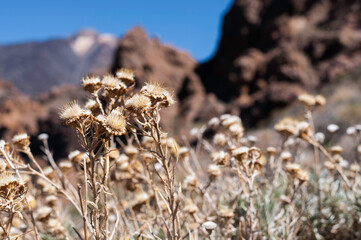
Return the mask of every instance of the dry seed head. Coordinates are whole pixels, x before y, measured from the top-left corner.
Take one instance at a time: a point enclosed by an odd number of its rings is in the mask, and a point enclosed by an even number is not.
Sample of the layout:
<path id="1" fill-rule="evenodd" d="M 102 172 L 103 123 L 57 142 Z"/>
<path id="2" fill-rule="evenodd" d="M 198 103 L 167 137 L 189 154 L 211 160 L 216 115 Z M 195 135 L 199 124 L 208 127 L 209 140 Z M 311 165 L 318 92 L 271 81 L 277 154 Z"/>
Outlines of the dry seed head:
<path id="1" fill-rule="evenodd" d="M 56 205 L 58 201 L 58 197 L 57 197 L 54 195 L 48 195 L 45 199 L 45 201 L 48 205 L 52 207 L 56 206 Z"/>
<path id="2" fill-rule="evenodd" d="M 9 200 L 16 199 L 23 196 L 25 194 L 26 190 L 24 182 L 17 176 L 8 172 L 5 172 L 0 174 L 0 197 L 4 198 Z"/>
<path id="3" fill-rule="evenodd" d="M 242 162 L 248 157 L 248 153 L 249 149 L 248 147 L 241 146 L 243 147 L 239 147 L 233 150 L 232 151 L 231 153 L 232 157 L 233 157 L 239 161 Z"/>
<path id="4" fill-rule="evenodd" d="M 146 83 L 146 85 L 141 89 L 140 93 L 145 95 L 145 96 L 149 97 L 152 103 L 152 105 L 157 105 L 155 104 L 160 103 L 160 105 L 167 107 L 173 104 L 174 102 L 172 95 L 172 94 L 158 84 L 154 83 Z"/>
<path id="5" fill-rule="evenodd" d="M 146 96 L 142 94 L 136 94 L 130 98 L 125 102 L 125 106 L 127 110 L 133 113 L 140 114 L 144 113 L 145 112 L 150 109 L 151 105 L 151 99 Z"/>
<path id="6" fill-rule="evenodd" d="M 184 180 L 184 186 L 187 188 L 196 188 L 197 186 L 197 180 L 196 176 L 192 174 L 192 175 L 185 176 L 187 177 Z"/>
<path id="7" fill-rule="evenodd" d="M 203 222 L 202 227 L 207 230 L 208 234 L 210 235 L 212 232 L 217 226 L 217 224 L 211 221 L 208 221 L 204 223 Z"/>
<path id="8" fill-rule="evenodd" d="M 339 126 L 335 124 L 330 124 L 327 126 L 327 130 L 331 133 L 334 133 L 338 131 L 339 130 Z"/>
<path id="9" fill-rule="evenodd" d="M 214 135 L 213 139 L 213 143 L 218 146 L 223 146 L 227 143 L 227 139 L 225 134 L 221 133 L 218 133 Z"/>
<path id="10" fill-rule="evenodd" d="M 309 181 L 309 172 L 302 169 L 300 170 L 302 171 L 298 171 L 296 177 L 300 182 L 301 180 L 301 184 L 303 182 L 305 182 Z"/>
<path id="11" fill-rule="evenodd" d="M 305 133 L 305 135 L 309 135 L 309 131 L 311 130 L 310 125 L 309 123 L 305 121 L 302 121 L 298 123 L 296 127 L 296 135 L 300 137 L 302 137 Z"/>
<path id="12" fill-rule="evenodd" d="M 325 135 L 321 132 L 317 132 L 315 135 L 315 140 L 320 143 L 324 143 L 325 137 Z"/>
<path id="13" fill-rule="evenodd" d="M 63 160 L 59 162 L 58 167 L 59 167 L 61 171 L 65 172 L 71 169 L 73 166 L 72 162 L 68 160 Z"/>
<path id="14" fill-rule="evenodd" d="M 194 214 L 198 211 L 198 207 L 191 201 L 193 200 L 188 199 L 186 202 L 185 207 L 184 205 L 183 211 L 189 214 Z"/>
<path id="15" fill-rule="evenodd" d="M 118 96 L 122 95 L 127 91 L 127 87 L 126 84 L 111 75 L 106 75 L 104 76 L 103 77 L 102 82 L 104 86 L 104 89 L 109 96 L 110 97 Z"/>
<path id="16" fill-rule="evenodd" d="M 44 141 L 48 140 L 49 136 L 47 133 L 42 133 L 38 135 L 38 140 L 43 141 Z"/>
<path id="17" fill-rule="evenodd" d="M 291 153 L 287 151 L 283 151 L 280 156 L 280 157 L 283 161 L 287 162 L 291 161 L 292 157 L 292 154 Z"/>
<path id="18" fill-rule="evenodd" d="M 23 134 L 18 134 L 13 137 L 12 140 L 15 145 L 16 146 L 21 149 L 25 149 L 29 147 L 30 143 L 30 137 L 25 133 L 21 133 Z"/>
<path id="19" fill-rule="evenodd" d="M 355 163 L 354 163 L 350 165 L 350 170 L 354 172 L 360 172 L 361 170 L 361 168 L 359 164 Z"/>
<path id="20" fill-rule="evenodd" d="M 99 77 L 92 76 L 90 77 L 88 76 L 82 79 L 82 85 L 84 90 L 89 92 L 90 93 L 94 93 L 98 91 L 101 88 L 102 84 L 102 83 Z"/>
<path id="21" fill-rule="evenodd" d="M 302 94 L 298 96 L 298 100 L 306 106 L 310 107 L 315 105 L 316 104 L 316 100 L 314 96 L 306 93 L 305 93 L 303 94 Z"/>
<path id="22" fill-rule="evenodd" d="M 212 160 L 215 164 L 223 166 L 228 165 L 229 161 L 229 156 L 226 152 L 222 151 L 218 151 L 216 152 L 212 152 L 211 157 Z"/>
<path id="23" fill-rule="evenodd" d="M 328 170 L 334 170 L 335 168 L 335 164 L 330 161 L 326 161 L 325 160 L 324 165 Z"/>
<path id="24" fill-rule="evenodd" d="M 125 147 L 124 151 L 127 156 L 131 159 L 133 159 L 139 152 L 139 151 L 136 147 L 132 145 L 129 145 Z"/>
<path id="25" fill-rule="evenodd" d="M 214 164 L 210 164 L 208 167 L 208 170 L 207 171 L 211 178 L 213 177 L 217 177 L 217 176 L 221 175 L 221 170 L 219 166 Z"/>
<path id="26" fill-rule="evenodd" d="M 248 151 L 249 157 L 252 158 L 256 159 L 260 159 L 262 155 L 262 153 L 259 148 L 255 147 L 251 147 Z"/>
<path id="27" fill-rule="evenodd" d="M 357 132 L 355 127 L 353 126 L 349 127 L 348 127 L 346 131 L 347 134 L 352 136 L 353 134 L 354 136 Z"/>
<path id="28" fill-rule="evenodd" d="M 343 148 L 341 146 L 337 145 L 334 146 L 333 145 L 330 149 L 330 152 L 334 155 L 339 154 L 343 152 Z"/>
<path id="29" fill-rule="evenodd" d="M 299 164 L 293 163 L 288 163 L 286 166 L 286 171 L 292 175 L 295 176 L 296 173 L 297 175 L 297 172 L 301 171 L 301 168 Z"/>
<path id="30" fill-rule="evenodd" d="M 279 132 L 281 134 L 286 136 L 295 135 L 297 132 L 297 126 L 299 122 L 299 121 L 296 120 L 291 118 L 285 118 L 280 121 L 274 126 L 275 130 Z"/>
<path id="31" fill-rule="evenodd" d="M 124 68 L 120 68 L 116 73 L 116 77 L 120 80 L 124 82 L 125 84 L 129 85 L 133 83 L 135 81 L 134 76 L 134 72 L 132 70 Z"/>
<path id="32" fill-rule="evenodd" d="M 267 153 L 270 155 L 275 155 L 277 152 L 276 148 L 271 146 L 269 147 L 267 147 Z"/>
<path id="33" fill-rule="evenodd" d="M 228 117 L 223 120 L 221 124 L 223 124 L 221 125 L 227 128 L 229 128 L 231 125 L 236 124 L 242 125 L 242 123 L 241 119 L 237 116 L 232 115 Z"/>
<path id="34" fill-rule="evenodd" d="M 227 219 L 235 217 L 234 216 L 234 211 L 232 209 L 228 208 L 221 208 L 219 211 L 219 215 L 223 218 L 227 218 Z"/>
<path id="35" fill-rule="evenodd" d="M 234 124 L 230 126 L 229 129 L 229 130 L 233 137 L 234 136 L 239 137 L 239 138 L 243 136 L 244 134 L 244 129 L 242 125 L 240 124 Z"/>
<path id="36" fill-rule="evenodd" d="M 208 125 L 209 127 L 214 129 L 218 127 L 220 123 L 220 119 L 216 117 L 211 118 L 208 122 Z"/>
<path id="37" fill-rule="evenodd" d="M 357 147 L 358 156 L 359 154 L 361 157 L 361 145 L 360 143 Z"/>
<path id="38" fill-rule="evenodd" d="M 189 156 L 189 152 L 190 152 L 188 148 L 183 146 L 184 147 L 180 147 L 178 150 L 178 155 L 180 159 L 183 159 Z"/>
<path id="39" fill-rule="evenodd" d="M 133 200 L 130 204 L 133 208 L 138 208 L 145 204 L 150 198 L 150 196 L 145 192 L 137 192 L 134 199 Z"/>
<path id="40" fill-rule="evenodd" d="M 35 214 L 35 218 L 40 221 L 44 223 L 51 214 L 53 210 L 53 209 L 47 206 L 42 206 L 44 207 L 39 208 Z"/>
<path id="41" fill-rule="evenodd" d="M 75 101 L 65 104 L 60 114 L 60 118 L 64 120 L 65 122 L 65 124 L 70 125 L 74 123 L 83 117 L 88 115 L 87 114 L 86 111 L 80 107 L 78 103 Z"/>
<path id="42" fill-rule="evenodd" d="M 114 135 L 118 136 L 123 135 L 126 131 L 126 121 L 123 115 L 120 111 L 119 109 L 113 109 L 110 114 L 107 116 L 106 125 L 105 127 L 108 133 Z"/>
<path id="43" fill-rule="evenodd" d="M 315 98 L 316 102 L 316 106 L 324 106 L 326 103 L 326 98 L 324 96 L 320 95 L 316 95 Z"/>

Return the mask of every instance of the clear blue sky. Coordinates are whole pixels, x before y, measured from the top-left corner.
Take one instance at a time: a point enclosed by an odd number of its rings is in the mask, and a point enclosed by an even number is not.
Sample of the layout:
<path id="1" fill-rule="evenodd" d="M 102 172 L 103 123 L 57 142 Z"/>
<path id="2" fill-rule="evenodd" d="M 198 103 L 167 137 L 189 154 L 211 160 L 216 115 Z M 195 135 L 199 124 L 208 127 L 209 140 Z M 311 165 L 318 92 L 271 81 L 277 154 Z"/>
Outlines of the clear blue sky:
<path id="1" fill-rule="evenodd" d="M 170 0 L 87 0 L 0 0 L 0 44 L 8 44 L 29 41 L 39 41 L 52 38 L 68 36 L 84 28 L 92 28 L 102 33 L 110 33 L 121 36 L 134 25 L 142 25 L 150 36 L 158 36 L 162 41 L 187 51 L 197 60 L 204 60 L 211 56 L 215 49 L 218 42 L 223 15 L 229 8 L 232 0 L 184 0 L 180 1 Z"/>

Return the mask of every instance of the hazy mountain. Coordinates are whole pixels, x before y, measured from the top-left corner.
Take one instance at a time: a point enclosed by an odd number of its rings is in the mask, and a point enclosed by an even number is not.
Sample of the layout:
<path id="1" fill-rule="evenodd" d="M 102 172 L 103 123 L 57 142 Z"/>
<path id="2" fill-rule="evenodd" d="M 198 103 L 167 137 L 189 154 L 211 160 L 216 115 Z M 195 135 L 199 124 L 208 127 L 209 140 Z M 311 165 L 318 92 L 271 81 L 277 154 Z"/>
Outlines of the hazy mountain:
<path id="1" fill-rule="evenodd" d="M 61 39 L 57 39 L 41 42 L 32 42 L 12 45 L 0 46 L 0 77 L 11 82 L 21 91 L 27 94 L 34 95 L 44 92 L 55 86 L 63 84 L 79 84 L 81 77 L 89 73 L 102 74 L 108 70 L 113 60 L 113 56 L 116 44 L 116 38 L 109 34 L 99 34 L 90 30 L 84 30 L 70 37 Z"/>

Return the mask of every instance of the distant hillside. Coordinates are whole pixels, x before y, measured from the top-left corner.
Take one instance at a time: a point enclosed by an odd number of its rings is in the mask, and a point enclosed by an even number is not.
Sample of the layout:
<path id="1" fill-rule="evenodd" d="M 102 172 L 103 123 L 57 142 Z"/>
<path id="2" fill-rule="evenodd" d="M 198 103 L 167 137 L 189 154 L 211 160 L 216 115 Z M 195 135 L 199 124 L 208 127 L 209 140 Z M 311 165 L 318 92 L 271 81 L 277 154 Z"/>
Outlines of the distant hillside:
<path id="1" fill-rule="evenodd" d="M 10 45 L 6 46 L 0 46 L 0 78 L 4 79 L 11 82 L 22 92 L 31 95 L 36 95 L 48 91 L 51 87 L 58 86 L 62 84 L 79 84 L 81 77 L 89 73 L 94 73 L 99 74 L 107 72 L 113 60 L 113 56 L 116 44 L 116 38 L 111 35 L 105 34 L 99 34 L 90 30 L 84 30 L 68 38 L 51 40 L 42 42 L 34 42 Z"/>

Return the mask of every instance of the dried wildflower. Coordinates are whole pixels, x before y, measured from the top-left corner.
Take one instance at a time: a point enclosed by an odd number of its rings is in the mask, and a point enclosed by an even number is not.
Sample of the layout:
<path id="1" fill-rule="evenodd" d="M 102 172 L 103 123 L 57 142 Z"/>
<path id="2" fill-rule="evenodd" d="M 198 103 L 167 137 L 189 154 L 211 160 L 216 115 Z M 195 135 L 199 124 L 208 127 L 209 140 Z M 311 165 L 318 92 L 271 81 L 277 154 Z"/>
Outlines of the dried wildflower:
<path id="1" fill-rule="evenodd" d="M 53 209 L 47 206 L 42 206 L 44 207 L 39 208 L 35 214 L 35 218 L 40 221 L 44 221 L 48 218 L 49 218 L 53 210 Z"/>
<path id="2" fill-rule="evenodd" d="M 37 201 L 33 195 L 29 194 L 27 197 L 28 205 L 29 203 L 30 208 L 34 209 L 37 205 Z"/>
<path id="3" fill-rule="evenodd" d="M 229 160 L 229 156 L 226 152 L 222 151 L 217 151 L 219 152 L 212 152 L 211 157 L 212 160 L 215 164 L 223 166 L 228 165 Z"/>
<path id="4" fill-rule="evenodd" d="M 114 135 L 119 136 L 124 134 L 126 130 L 126 121 L 123 115 L 119 109 L 115 109 L 111 111 L 111 112 L 107 117 L 106 123 L 105 127 L 108 133 Z"/>
<path id="5" fill-rule="evenodd" d="M 334 146 L 333 145 L 330 149 L 330 152 L 334 155 L 339 154 L 343 152 L 343 148 L 341 146 L 337 145 Z"/>
<path id="6" fill-rule="evenodd" d="M 336 168 L 334 163 L 333 163 L 330 161 L 326 161 L 325 160 L 324 165 L 328 170 L 334 170 Z"/>
<path id="7" fill-rule="evenodd" d="M 316 102 L 316 106 L 324 106 L 326 104 L 326 100 L 324 96 L 320 95 L 316 95 L 315 98 Z"/>
<path id="8" fill-rule="evenodd" d="M 221 122 L 219 118 L 215 117 L 211 118 L 208 122 L 208 125 L 209 127 L 214 129 L 218 127 L 220 123 Z"/>
<path id="9" fill-rule="evenodd" d="M 301 137 L 310 135 L 310 129 L 311 131 L 310 125 L 309 123 L 305 121 L 303 121 L 299 122 L 296 126 L 296 136 Z"/>
<path id="10" fill-rule="evenodd" d="M 208 170 L 207 171 L 211 178 L 217 177 L 217 176 L 221 175 L 221 170 L 219 166 L 214 164 L 212 164 L 208 166 Z"/>
<path id="11" fill-rule="evenodd" d="M 291 135 L 293 135 L 297 134 L 297 126 L 299 122 L 299 121 L 296 120 L 291 118 L 284 118 L 274 126 L 275 130 L 279 132 L 281 134 L 287 137 Z"/>
<path id="12" fill-rule="evenodd" d="M 196 188 L 197 186 L 197 179 L 195 175 L 188 175 L 184 180 L 184 184 L 186 188 Z"/>
<path id="13" fill-rule="evenodd" d="M 208 234 L 211 235 L 213 231 L 217 226 L 217 224 L 211 221 L 208 221 L 204 223 L 203 222 L 202 227 L 207 230 Z"/>
<path id="14" fill-rule="evenodd" d="M 104 86 L 104 90 L 105 90 L 109 97 L 117 96 L 121 96 L 122 95 L 127 91 L 127 87 L 126 84 L 111 75 L 107 75 L 103 76 L 102 82 Z"/>
<path id="15" fill-rule="evenodd" d="M 65 105 L 64 106 L 60 114 L 60 118 L 64 120 L 66 125 L 72 125 L 81 119 L 85 117 L 88 117 L 90 114 L 79 106 L 77 102 L 73 101 L 75 102 L 71 102 Z"/>
<path id="16" fill-rule="evenodd" d="M 134 72 L 132 70 L 124 68 L 120 68 L 116 73 L 116 77 L 127 85 L 129 86 L 130 85 L 135 82 L 134 76 Z"/>
<path id="17" fill-rule="evenodd" d="M 229 219 L 234 217 L 234 211 L 232 209 L 228 208 L 221 208 L 219 211 L 219 216 L 223 218 Z"/>
<path id="18" fill-rule="evenodd" d="M 350 127 L 348 127 L 346 131 L 347 134 L 352 136 L 353 134 L 354 136 L 357 132 L 356 128 L 352 126 Z"/>
<path id="19" fill-rule="evenodd" d="M 358 156 L 359 154 L 361 157 L 361 145 L 360 143 L 357 147 Z"/>
<path id="20" fill-rule="evenodd" d="M 151 105 L 151 103 L 150 98 L 147 97 L 141 94 L 136 94 L 130 98 L 125 102 L 125 106 L 127 110 L 133 113 L 139 114 L 139 115 L 145 112 L 150 109 Z"/>
<path id="21" fill-rule="evenodd" d="M 309 172 L 305 171 L 306 170 L 301 169 L 301 171 L 297 172 L 296 178 L 302 183 L 305 182 L 309 181 Z"/>
<path id="22" fill-rule="evenodd" d="M 63 160 L 61 161 L 60 161 L 58 165 L 61 171 L 65 172 L 71 169 L 73 166 L 72 162 L 68 160 Z"/>
<path id="23" fill-rule="evenodd" d="M 309 94 L 306 93 L 302 94 L 298 96 L 298 100 L 306 106 L 309 107 L 314 106 L 316 104 L 316 100 L 314 96 L 313 96 Z"/>
<path id="24" fill-rule="evenodd" d="M 283 204 L 287 204 L 291 203 L 291 198 L 287 196 L 283 195 L 281 195 L 280 198 L 281 202 L 285 203 Z"/>
<path id="25" fill-rule="evenodd" d="M 232 157 L 233 157 L 239 161 L 242 162 L 248 157 L 248 153 L 249 149 L 248 147 L 243 147 L 245 146 L 237 148 L 233 150 L 232 151 L 231 153 Z"/>
<path id="26" fill-rule="evenodd" d="M 154 106 L 158 103 L 160 103 L 161 106 L 165 106 L 167 107 L 173 104 L 174 102 L 173 98 L 170 92 L 169 92 L 159 85 L 158 84 L 146 83 L 146 85 L 141 89 L 140 93 L 143 94 L 149 98 L 150 98 L 151 101 L 153 106 Z"/>
<path id="27" fill-rule="evenodd" d="M 339 130 L 339 126 L 335 124 L 330 124 L 327 126 L 327 130 L 331 133 L 334 133 L 338 131 Z"/>
<path id="28" fill-rule="evenodd" d="M 248 140 L 251 144 L 255 144 L 258 140 L 259 139 L 255 136 L 251 135 L 252 136 L 248 136 L 247 140 L 248 138 Z"/>
<path id="29" fill-rule="evenodd" d="M 317 132 L 315 135 L 315 140 L 320 143 L 324 143 L 325 137 L 325 135 L 321 132 Z"/>
<path id="30" fill-rule="evenodd" d="M 86 103 L 84 107 L 86 110 L 90 110 L 92 112 L 93 116 L 95 116 L 101 114 L 101 110 L 99 106 L 98 102 L 94 101 L 96 100 L 90 99 L 86 102 Z"/>
<path id="31" fill-rule="evenodd" d="M 86 154 L 81 152 L 77 150 L 70 152 L 68 156 L 68 158 L 71 162 L 75 163 L 80 164 L 83 162 L 84 157 L 88 158 Z"/>
<path id="32" fill-rule="evenodd" d="M 220 133 L 218 133 L 214 135 L 213 139 L 213 143 L 218 146 L 223 146 L 227 143 L 227 139 L 225 135 L 226 134 Z"/>
<path id="33" fill-rule="evenodd" d="M 178 150 L 178 155 L 180 159 L 184 159 L 189 156 L 189 152 L 190 152 L 188 148 L 186 147 L 180 147 Z"/>
<path id="34" fill-rule="evenodd" d="M 354 163 L 350 165 L 350 170 L 354 172 L 360 172 L 361 170 L 361 168 L 359 164 L 355 163 Z"/>
<path id="35" fill-rule="evenodd" d="M 56 205 L 58 202 L 58 197 L 57 197 L 54 195 L 50 195 L 45 198 L 45 202 L 50 206 L 52 207 L 56 206 Z"/>
<path id="36" fill-rule="evenodd" d="M 152 153 L 150 152 L 142 152 L 141 156 L 142 158 L 145 162 L 145 163 L 150 164 L 151 164 L 155 163 L 156 159 Z"/>
<path id="37" fill-rule="evenodd" d="M 101 88 L 102 84 L 102 83 L 99 77 L 92 76 L 90 77 L 88 76 L 82 79 L 82 85 L 84 90 L 89 92 L 90 93 L 95 93 Z"/>
<path id="38" fill-rule="evenodd" d="M 131 159 L 133 159 L 139 152 L 139 151 L 136 147 L 132 145 L 129 145 L 125 147 L 124 151 L 127 156 Z"/>
<path id="39" fill-rule="evenodd" d="M 21 133 L 23 134 L 18 134 L 13 137 L 12 140 L 12 141 L 15 145 L 16 146 L 20 149 L 25 149 L 29 147 L 30 143 L 30 137 L 25 133 Z"/>
<path id="40" fill-rule="evenodd" d="M 231 115 L 223 119 L 221 123 L 223 127 L 229 128 L 231 125 L 236 124 L 242 125 L 242 121 L 241 120 L 238 116 Z"/>
<path id="41" fill-rule="evenodd" d="M 0 175 L 0 197 L 5 199 L 10 200 L 16 199 L 21 197 L 25 194 L 26 190 L 24 182 L 17 176 L 8 172 L 5 172 Z"/>
<path id="42" fill-rule="evenodd" d="M 47 133 L 42 133 L 38 135 L 38 140 L 43 141 L 44 141 L 48 140 L 49 136 Z"/>
<path id="43" fill-rule="evenodd" d="M 250 149 L 249 147 L 248 153 L 250 158 L 256 159 L 260 159 L 260 158 L 262 155 L 262 153 L 259 148 L 255 147 L 251 147 Z"/>
<path id="44" fill-rule="evenodd" d="M 283 161 L 287 162 L 291 161 L 292 157 L 292 154 L 291 153 L 287 151 L 283 151 L 280 156 L 280 157 Z"/>
<path id="45" fill-rule="evenodd" d="M 244 134 L 244 129 L 242 125 L 240 124 L 234 124 L 230 126 L 228 130 L 229 130 L 232 135 L 232 136 L 239 137 L 239 138 L 243 136 Z"/>
<path id="46" fill-rule="evenodd" d="M 130 203 L 130 205 L 131 205 L 133 209 L 140 209 L 140 207 L 146 203 L 150 198 L 150 196 L 145 192 L 137 192 L 134 198 Z"/>
<path id="47" fill-rule="evenodd" d="M 185 212 L 189 214 L 194 214 L 198 211 L 198 207 L 189 199 L 190 200 L 186 201 L 186 203 L 183 209 L 184 211 Z"/>
<path id="48" fill-rule="evenodd" d="M 270 155 L 275 155 L 277 152 L 276 148 L 271 146 L 269 147 L 267 147 L 267 153 Z"/>
<path id="49" fill-rule="evenodd" d="M 293 163 L 288 163 L 286 166 L 286 171 L 292 175 L 296 175 L 298 172 L 302 170 L 299 164 Z"/>

